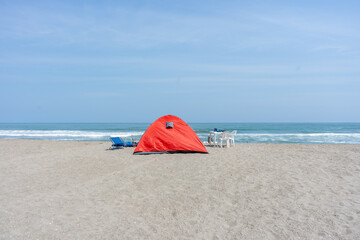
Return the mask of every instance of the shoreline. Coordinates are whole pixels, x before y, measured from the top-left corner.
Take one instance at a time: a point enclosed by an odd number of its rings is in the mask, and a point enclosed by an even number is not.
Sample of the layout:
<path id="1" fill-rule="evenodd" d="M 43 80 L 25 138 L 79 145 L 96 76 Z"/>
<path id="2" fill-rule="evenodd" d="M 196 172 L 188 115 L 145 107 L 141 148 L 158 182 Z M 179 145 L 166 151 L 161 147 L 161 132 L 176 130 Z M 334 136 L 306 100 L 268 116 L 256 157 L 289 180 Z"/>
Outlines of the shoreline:
<path id="1" fill-rule="evenodd" d="M 111 147 L 111 141 L 109 140 L 105 140 L 101 141 L 97 140 L 68 140 L 48 139 L 31 139 L 11 138 L 0 138 L 0 144 L 2 140 L 3 141 L 43 141 L 56 142 L 79 142 L 100 143 L 109 143 Z M 360 147 L 360 143 L 298 143 L 278 142 L 274 142 L 270 143 L 266 142 L 235 142 L 235 143 L 240 145 L 253 144 L 272 144 L 277 145 L 275 144 L 286 145 L 336 145 L 359 145 Z M 203 142 L 204 146 L 214 148 L 208 144 Z"/>
<path id="2" fill-rule="evenodd" d="M 260 239 L 360 239 L 360 144 L 326 144 L 238 143 L 232 148 L 222 148 L 206 147 L 210 154 L 178 154 L 132 155 L 134 148 L 106 150 L 111 146 L 111 142 L 93 141 L 67 141 L 16 139 L 0 139 L 0 238 L 9 239 L 135 239 L 170 239 L 174 238 L 185 239 Z"/>
<path id="3" fill-rule="evenodd" d="M 237 131 L 235 141 L 239 143 L 293 143 L 316 144 L 360 144 L 360 123 L 303 123 L 298 123 L 192 123 L 189 125 L 196 133 L 202 142 L 207 140 L 210 132 L 215 128 L 230 131 Z M 19 139 L 59 140 L 90 141 L 107 141 L 109 137 L 140 138 L 148 128 L 150 124 L 132 123 L 111 123 L 107 124 L 95 123 L 38 123 L 40 124 L 25 123 L 16 125 L 8 123 L 9 124 L 0 124 L 0 138 Z"/>

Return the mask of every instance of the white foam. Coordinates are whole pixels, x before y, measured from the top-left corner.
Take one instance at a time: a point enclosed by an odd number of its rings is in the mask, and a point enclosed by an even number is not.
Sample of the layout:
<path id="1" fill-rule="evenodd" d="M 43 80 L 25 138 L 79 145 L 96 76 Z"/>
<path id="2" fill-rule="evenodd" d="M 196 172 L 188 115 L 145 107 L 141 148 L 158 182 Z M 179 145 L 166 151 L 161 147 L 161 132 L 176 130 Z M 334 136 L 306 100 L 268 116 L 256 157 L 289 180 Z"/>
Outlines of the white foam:
<path id="1" fill-rule="evenodd" d="M 360 144 L 360 133 L 237 133 L 235 139 L 236 142 L 251 142 L 274 143 L 280 142 L 283 143 L 318 143 L 341 144 Z M 207 139 L 208 134 L 204 133 L 199 134 L 200 139 L 205 140 Z"/>
<path id="2" fill-rule="evenodd" d="M 303 136 L 307 137 L 316 136 L 343 136 L 356 137 L 360 137 L 360 133 L 238 133 L 237 136 Z"/>
<path id="3" fill-rule="evenodd" d="M 360 144 L 360 133 L 238 133 L 235 138 L 236 142 L 272 142 L 295 143 L 337 143 Z M 139 137 L 144 134 L 144 131 L 90 131 L 68 130 L 0 130 L 0 138 L 13 138 L 38 139 L 69 140 L 67 141 L 76 140 L 85 140 L 94 141 L 96 140 L 101 141 L 108 140 L 109 137 L 126 137 L 135 136 Z M 207 140 L 208 133 L 198 133 L 199 138 L 202 140 Z"/>
<path id="4" fill-rule="evenodd" d="M 91 131 L 82 131 L 60 130 L 0 130 L 0 138 L 8 138 L 6 137 L 15 138 L 30 138 L 47 139 L 51 138 L 71 140 L 80 138 L 83 139 L 87 139 L 91 140 L 96 139 L 101 139 L 112 136 L 125 137 L 142 135 L 145 132 L 129 132 L 131 131 L 125 132 L 107 132 L 101 131 L 103 132 Z"/>

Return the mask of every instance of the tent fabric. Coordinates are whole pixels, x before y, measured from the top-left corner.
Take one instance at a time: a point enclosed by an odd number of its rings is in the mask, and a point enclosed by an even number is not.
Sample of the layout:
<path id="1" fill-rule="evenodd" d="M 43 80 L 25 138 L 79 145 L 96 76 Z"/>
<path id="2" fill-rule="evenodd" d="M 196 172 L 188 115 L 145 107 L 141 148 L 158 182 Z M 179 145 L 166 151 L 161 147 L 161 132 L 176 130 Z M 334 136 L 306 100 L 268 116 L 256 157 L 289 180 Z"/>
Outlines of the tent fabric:
<path id="1" fill-rule="evenodd" d="M 150 125 L 143 135 L 134 151 L 134 154 L 141 154 L 164 153 L 208 153 L 206 149 L 199 138 L 190 126 L 181 119 L 175 116 L 171 115 L 167 115 L 158 119 Z M 173 128 L 166 128 L 166 122 L 173 122 Z"/>

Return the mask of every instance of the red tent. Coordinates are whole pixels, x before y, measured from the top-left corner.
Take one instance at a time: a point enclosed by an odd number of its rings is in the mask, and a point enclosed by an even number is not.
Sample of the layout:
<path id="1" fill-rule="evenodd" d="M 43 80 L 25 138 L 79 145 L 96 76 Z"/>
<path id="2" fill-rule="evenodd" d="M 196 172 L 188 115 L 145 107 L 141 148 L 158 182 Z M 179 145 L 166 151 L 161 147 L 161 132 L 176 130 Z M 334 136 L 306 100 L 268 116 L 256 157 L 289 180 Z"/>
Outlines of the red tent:
<path id="1" fill-rule="evenodd" d="M 207 153 L 206 149 L 192 128 L 181 119 L 175 116 L 170 115 L 166 115 L 158 119 L 149 126 L 140 140 L 139 143 L 134 151 L 134 154 L 141 154 L 164 153 Z"/>

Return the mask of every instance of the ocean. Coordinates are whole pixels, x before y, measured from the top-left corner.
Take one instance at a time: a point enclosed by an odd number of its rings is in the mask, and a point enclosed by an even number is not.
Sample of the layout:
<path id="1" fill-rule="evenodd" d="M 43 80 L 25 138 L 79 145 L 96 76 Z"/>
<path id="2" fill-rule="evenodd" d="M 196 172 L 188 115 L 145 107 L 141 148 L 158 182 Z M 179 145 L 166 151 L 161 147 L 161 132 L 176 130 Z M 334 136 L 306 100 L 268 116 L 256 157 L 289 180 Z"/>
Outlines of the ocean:
<path id="1" fill-rule="evenodd" d="M 188 123 L 194 130 L 202 141 L 207 140 L 208 133 L 215 128 L 230 131 L 237 130 L 235 141 L 239 143 L 296 143 L 319 144 L 360 144 L 360 123 Z M 151 123 L 0 123 L 0 138 L 5 139 L 35 139 L 52 140 L 75 141 L 109 141 L 109 136 L 130 137 L 140 139 L 142 135 Z"/>

